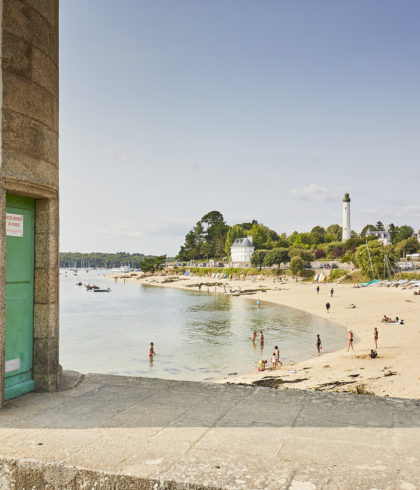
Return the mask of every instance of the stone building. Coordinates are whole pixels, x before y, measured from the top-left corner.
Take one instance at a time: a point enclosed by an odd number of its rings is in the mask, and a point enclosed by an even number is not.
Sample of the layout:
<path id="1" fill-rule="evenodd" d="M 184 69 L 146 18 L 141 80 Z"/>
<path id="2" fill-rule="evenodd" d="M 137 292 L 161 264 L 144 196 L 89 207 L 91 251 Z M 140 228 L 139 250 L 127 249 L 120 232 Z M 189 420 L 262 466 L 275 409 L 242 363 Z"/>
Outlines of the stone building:
<path id="1" fill-rule="evenodd" d="M 233 241 L 231 248 L 231 261 L 234 267 L 237 267 L 243 265 L 249 265 L 251 257 L 254 251 L 254 248 L 252 244 L 252 237 L 248 236 L 247 238 L 238 238 Z"/>
<path id="2" fill-rule="evenodd" d="M 59 229 L 58 206 L 58 0 L 0 0 L 1 32 L 0 45 L 2 64 L 0 75 L 1 93 L 1 112 L 0 129 L 1 147 L 0 170 L 0 207 L 3 218 L 0 232 L 0 406 L 6 400 L 32 390 L 45 391 L 56 391 L 60 379 L 61 369 L 58 360 L 58 239 Z"/>

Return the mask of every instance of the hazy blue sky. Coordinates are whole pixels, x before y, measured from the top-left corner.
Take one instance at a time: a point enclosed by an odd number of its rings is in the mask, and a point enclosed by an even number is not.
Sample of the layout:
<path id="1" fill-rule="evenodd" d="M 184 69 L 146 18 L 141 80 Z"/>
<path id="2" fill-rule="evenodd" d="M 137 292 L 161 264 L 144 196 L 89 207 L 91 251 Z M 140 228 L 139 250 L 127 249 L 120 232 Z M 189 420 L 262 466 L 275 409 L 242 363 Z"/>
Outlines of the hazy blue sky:
<path id="1" fill-rule="evenodd" d="M 121 251 L 176 254 L 186 233 L 207 211 L 220 210 L 229 224 L 256 219 L 280 232 L 308 231 L 315 225 L 341 224 L 341 197 L 347 191 L 352 197 L 352 228 L 359 232 L 364 225 L 378 220 L 420 228 L 420 28 L 420 3 L 416 0 L 325 1 L 275 0 L 64 0 L 60 1 L 60 105 L 61 251 Z"/>

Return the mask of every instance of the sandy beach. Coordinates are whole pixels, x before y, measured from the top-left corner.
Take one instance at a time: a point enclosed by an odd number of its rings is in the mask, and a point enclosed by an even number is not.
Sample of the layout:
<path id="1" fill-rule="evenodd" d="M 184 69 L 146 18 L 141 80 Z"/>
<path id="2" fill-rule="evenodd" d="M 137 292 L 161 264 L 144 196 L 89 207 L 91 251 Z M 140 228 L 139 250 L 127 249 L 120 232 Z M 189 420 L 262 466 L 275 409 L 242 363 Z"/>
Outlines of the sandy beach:
<path id="1" fill-rule="evenodd" d="M 265 289 L 247 297 L 253 300 L 289 306 L 330 320 L 353 331 L 355 336 L 354 351 L 347 352 L 347 337 L 343 335 L 343 349 L 328 353 L 328 338 L 322 338 L 324 352 L 318 357 L 314 340 L 314 357 L 299 363 L 284 365 L 279 369 L 257 372 L 252 365 L 248 374 L 225 378 L 215 381 L 223 383 L 262 383 L 280 388 L 307 389 L 330 391 L 368 392 L 375 395 L 408 398 L 420 398 L 420 296 L 413 295 L 413 291 L 396 288 L 356 288 L 351 285 L 321 283 L 319 296 L 316 292 L 316 285 L 311 283 L 281 282 L 270 278 L 253 280 L 234 280 L 179 276 L 169 283 L 168 276 L 142 277 L 133 275 L 125 281 L 133 281 L 152 286 L 197 290 L 199 283 L 222 283 L 234 290 Z M 369 358 L 370 349 L 374 348 L 373 333 L 375 326 L 379 330 L 378 359 Z M 387 324 L 380 321 L 384 314 L 404 319 L 404 324 Z M 223 286 L 217 286 L 216 294 L 223 294 Z M 330 313 L 326 311 L 325 305 L 327 301 L 331 304 Z M 330 297 L 330 287 L 334 287 L 334 297 Z M 351 303 L 356 305 L 355 309 L 348 308 Z M 214 295 L 214 285 L 209 289 Z M 201 291 L 208 290 L 205 285 Z"/>

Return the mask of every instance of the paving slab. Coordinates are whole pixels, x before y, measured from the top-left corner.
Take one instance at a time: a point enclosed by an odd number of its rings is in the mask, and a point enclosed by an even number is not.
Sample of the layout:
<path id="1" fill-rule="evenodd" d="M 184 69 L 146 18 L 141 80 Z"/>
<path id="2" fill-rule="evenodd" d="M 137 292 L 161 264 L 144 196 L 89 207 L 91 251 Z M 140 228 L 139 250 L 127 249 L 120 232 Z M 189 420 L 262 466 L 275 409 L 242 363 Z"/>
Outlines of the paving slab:
<path id="1" fill-rule="evenodd" d="M 357 395 L 205 383 L 64 372 L 62 391 L 51 394 L 32 393 L 7 402 L 5 409 L 0 412 L 0 488 L 32 488 L 177 489 L 219 488 L 224 489 L 399 489 L 420 488 L 420 401 Z"/>

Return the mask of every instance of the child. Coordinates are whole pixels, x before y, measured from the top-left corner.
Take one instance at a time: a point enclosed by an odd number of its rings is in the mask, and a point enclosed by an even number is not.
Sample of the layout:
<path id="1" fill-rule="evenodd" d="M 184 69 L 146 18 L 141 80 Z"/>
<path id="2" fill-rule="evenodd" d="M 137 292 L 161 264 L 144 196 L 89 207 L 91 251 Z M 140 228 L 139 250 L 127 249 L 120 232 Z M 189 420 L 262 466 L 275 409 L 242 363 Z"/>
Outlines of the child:
<path id="1" fill-rule="evenodd" d="M 272 370 L 276 369 L 277 365 L 277 359 L 276 354 L 274 351 L 271 357 L 272 369 Z"/>

